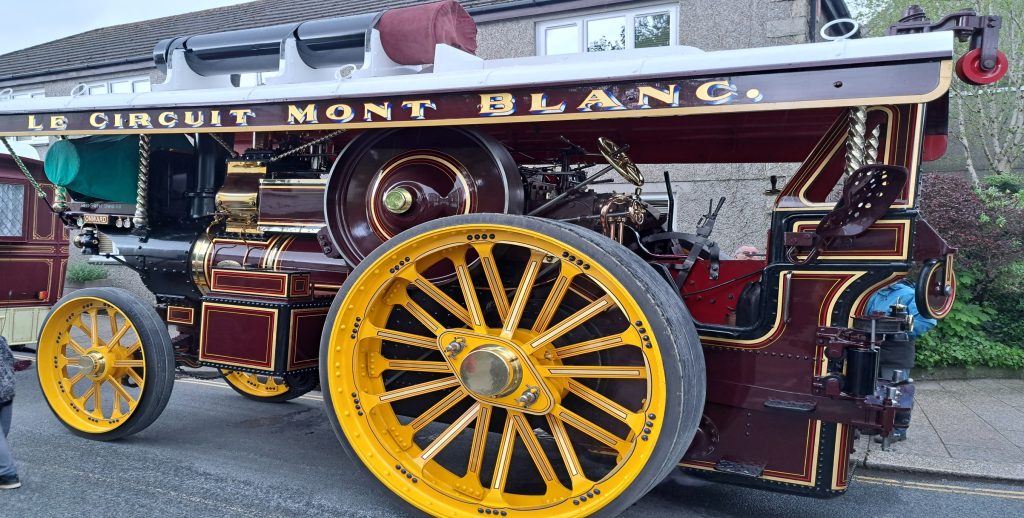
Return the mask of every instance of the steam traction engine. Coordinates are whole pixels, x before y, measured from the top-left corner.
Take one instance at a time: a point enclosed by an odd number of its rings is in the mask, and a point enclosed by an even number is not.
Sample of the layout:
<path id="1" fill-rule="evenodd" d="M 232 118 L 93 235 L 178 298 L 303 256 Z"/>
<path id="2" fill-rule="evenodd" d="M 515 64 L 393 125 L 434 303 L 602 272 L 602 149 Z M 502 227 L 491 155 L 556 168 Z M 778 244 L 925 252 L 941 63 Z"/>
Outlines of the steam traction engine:
<path id="1" fill-rule="evenodd" d="M 39 376 L 47 401 L 61 422 L 77 435 L 102 440 L 124 437 L 151 425 L 168 401 L 176 367 L 214 366 L 245 397 L 283 401 L 320 386 L 329 418 L 344 448 L 386 486 L 424 512 L 440 515 L 531 514 L 547 516 L 621 512 L 677 468 L 727 481 L 829 496 L 847 489 L 853 429 L 891 431 L 895 412 L 912 404 L 903 379 L 877 380 L 877 344 L 906 330 L 906 315 L 863 315 L 869 296 L 923 263 L 918 307 L 940 319 L 950 308 L 956 289 L 951 250 L 918 215 L 918 164 L 942 155 L 954 36 L 970 37 L 982 56 L 956 69 L 975 82 L 995 81 L 1005 72 L 984 19 L 965 12 L 934 26 L 920 15 L 893 28 L 893 37 L 712 53 L 677 47 L 609 52 L 598 62 L 581 55 L 486 61 L 474 56 L 475 27 L 458 3 L 442 2 L 383 13 L 168 40 L 157 44 L 155 58 L 168 80 L 148 94 L 0 102 L 0 135 L 62 135 L 47 155 L 46 173 L 69 194 L 61 213 L 84 253 L 114 256 L 136 271 L 157 297 L 155 309 L 120 289 L 85 289 L 58 301 L 41 332 Z M 673 230 L 674 206 L 661 211 L 645 199 L 643 164 L 800 163 L 776 195 L 764 260 L 724 260 L 710 236 L 724 199 L 714 203 L 693 231 Z M 233 87 L 232 74 L 277 71 L 263 86 Z M 590 187 L 613 178 L 628 188 L 600 194 Z"/>

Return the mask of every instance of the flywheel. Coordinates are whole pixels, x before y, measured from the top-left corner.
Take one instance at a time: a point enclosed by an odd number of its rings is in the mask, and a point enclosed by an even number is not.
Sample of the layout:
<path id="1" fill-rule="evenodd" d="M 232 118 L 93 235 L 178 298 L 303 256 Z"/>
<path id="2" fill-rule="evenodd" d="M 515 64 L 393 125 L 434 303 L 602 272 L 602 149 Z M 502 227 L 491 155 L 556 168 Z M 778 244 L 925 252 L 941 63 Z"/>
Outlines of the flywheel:
<path id="1" fill-rule="evenodd" d="M 522 181 L 515 163 L 508 151 L 494 138 L 471 129 L 455 128 L 407 128 L 365 132 L 350 143 L 342 152 L 332 168 L 325 199 L 325 217 L 330 235 L 341 255 L 354 266 L 384 242 L 405 230 L 421 223 L 447 216 L 472 213 L 499 213 L 522 214 L 524 205 Z"/>
<path id="2" fill-rule="evenodd" d="M 394 493 L 420 510 L 438 516 L 544 516 L 616 515 L 638 500 L 673 470 L 693 438 L 704 406 L 705 374 L 703 357 L 695 327 L 678 295 L 648 264 L 620 245 L 589 230 L 550 220 L 503 214 L 469 214 L 430 221 L 399 234 L 375 250 L 351 273 L 335 300 L 321 341 L 320 370 L 326 411 L 345 450 Z"/>

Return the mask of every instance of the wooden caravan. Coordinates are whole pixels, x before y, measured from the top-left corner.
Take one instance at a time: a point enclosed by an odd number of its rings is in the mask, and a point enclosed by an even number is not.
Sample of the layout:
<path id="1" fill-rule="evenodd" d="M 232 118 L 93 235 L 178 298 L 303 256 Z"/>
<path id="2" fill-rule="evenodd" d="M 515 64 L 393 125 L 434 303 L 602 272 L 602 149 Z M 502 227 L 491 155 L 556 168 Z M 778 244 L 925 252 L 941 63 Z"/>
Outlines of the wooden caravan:
<path id="1" fill-rule="evenodd" d="M 148 93 L 0 102 L 0 135 L 65 135 L 48 157 L 47 173 L 73 185 L 64 219 L 81 230 L 76 245 L 91 254 L 107 239 L 157 296 L 155 309 L 110 289 L 72 294 L 57 302 L 40 340 L 40 382 L 58 418 L 76 434 L 107 440 L 137 432 L 155 420 L 170 393 L 172 367 L 215 366 L 245 396 L 272 401 L 290 399 L 320 384 L 328 416 L 345 451 L 397 495 L 423 512 L 445 516 L 618 514 L 677 468 L 724 481 L 826 496 L 844 493 L 849 483 L 853 431 L 891 432 L 895 413 L 912 405 L 905 379 L 877 379 L 879 340 L 907 331 L 904 314 L 864 315 L 868 297 L 922 263 L 928 264 L 928 301 L 940 317 L 954 297 L 953 252 L 919 215 L 919 164 L 943 150 L 946 94 L 954 77 L 953 38 L 971 36 L 980 53 L 996 53 L 986 19 L 964 11 L 936 26 L 910 20 L 890 37 L 710 53 L 679 47 L 501 60 L 476 58 L 473 23 L 457 3 L 446 1 L 381 14 L 162 41 L 154 53 L 168 80 Z M 774 190 L 765 254 L 741 261 L 722 256 L 713 233 L 723 197 L 690 229 L 676 223 L 677 202 L 703 205 L 706 200 L 651 201 L 652 183 L 674 193 L 669 175 L 653 177 L 649 165 L 724 164 L 797 164 Z M 231 73 L 276 70 L 268 85 L 232 87 Z M 117 152 L 117 168 L 88 165 Z M 79 155 L 75 168 L 53 157 Z M 596 189 L 613 178 L 619 192 Z M 178 329 L 172 343 L 164 324 Z"/>
<path id="2" fill-rule="evenodd" d="M 57 301 L 62 291 L 69 250 L 67 231 L 59 218 L 51 209 L 56 194 L 55 187 L 46 180 L 40 161 L 0 153 L 0 336 L 4 336 L 10 345 L 22 345 L 35 343 L 41 325 L 51 305 Z M 22 172 L 22 165 L 28 171 L 28 175 Z"/>

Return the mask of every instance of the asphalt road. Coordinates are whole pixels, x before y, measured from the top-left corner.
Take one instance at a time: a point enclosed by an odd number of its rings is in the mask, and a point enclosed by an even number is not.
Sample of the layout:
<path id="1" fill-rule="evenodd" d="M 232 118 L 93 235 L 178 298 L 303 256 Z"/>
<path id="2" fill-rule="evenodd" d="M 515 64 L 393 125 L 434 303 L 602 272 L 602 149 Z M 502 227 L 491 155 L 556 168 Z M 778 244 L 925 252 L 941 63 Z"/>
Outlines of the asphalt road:
<path id="1" fill-rule="evenodd" d="M 362 473 L 342 451 L 322 411 L 319 394 L 314 392 L 287 404 L 268 404 L 246 400 L 219 381 L 179 380 L 166 411 L 150 428 L 127 439 L 107 444 L 74 437 L 57 421 L 43 401 L 34 370 L 19 373 L 11 440 L 24 487 L 0 494 L 0 517 L 260 516 L 404 517 L 416 515 Z M 884 472 L 860 471 L 846 496 L 823 500 L 715 484 L 681 475 L 665 482 L 625 514 L 639 517 L 718 516 L 853 517 L 1024 516 L 1024 488 L 1004 484 L 914 476 Z M 18 357 L 32 357 L 19 351 Z"/>

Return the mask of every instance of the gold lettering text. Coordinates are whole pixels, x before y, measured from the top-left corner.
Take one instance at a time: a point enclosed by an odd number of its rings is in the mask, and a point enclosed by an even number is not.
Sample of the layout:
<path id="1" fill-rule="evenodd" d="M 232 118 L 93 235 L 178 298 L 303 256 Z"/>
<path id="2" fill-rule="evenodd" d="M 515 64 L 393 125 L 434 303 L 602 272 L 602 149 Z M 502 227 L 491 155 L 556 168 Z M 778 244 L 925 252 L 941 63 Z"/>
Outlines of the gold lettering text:
<path id="1" fill-rule="evenodd" d="M 238 126 L 248 126 L 248 118 L 256 116 L 251 110 L 247 109 L 235 109 L 233 110 L 229 110 L 229 114 L 235 116 L 235 124 Z"/>
<path id="2" fill-rule="evenodd" d="M 515 99 L 511 93 L 497 93 L 493 94 L 481 94 L 480 115 L 488 117 L 495 116 L 504 116 L 509 115 L 515 112 Z"/>
<path id="3" fill-rule="evenodd" d="M 304 109 L 294 105 L 288 105 L 288 124 L 318 123 L 317 112 L 315 104 L 307 104 Z"/>
<path id="4" fill-rule="evenodd" d="M 563 101 L 557 105 L 548 105 L 547 95 L 543 93 L 533 93 L 531 96 L 531 105 L 529 110 L 531 114 L 543 114 L 560 113 L 564 112 L 566 105 L 565 101 Z"/>
<path id="5" fill-rule="evenodd" d="M 675 84 L 670 84 L 666 90 L 662 90 L 651 86 L 640 86 L 638 90 L 639 103 L 641 109 L 645 109 L 650 108 L 650 99 L 655 99 L 672 107 L 679 107 L 679 86 Z"/>
<path id="6" fill-rule="evenodd" d="M 108 126 L 109 122 L 109 118 L 104 113 L 100 112 L 96 112 L 91 114 L 89 118 L 89 122 L 91 126 L 97 129 L 104 129 Z"/>
<path id="7" fill-rule="evenodd" d="M 714 104 L 721 104 L 727 102 L 728 99 L 735 95 L 735 88 L 730 85 L 728 81 L 724 80 L 706 82 L 696 89 L 696 95 L 698 99 Z"/>
<path id="8" fill-rule="evenodd" d="M 67 128 L 67 117 L 60 115 L 56 116 L 50 116 L 50 128 L 52 129 L 63 130 Z"/>
<path id="9" fill-rule="evenodd" d="M 130 113 L 129 116 L 129 126 L 132 128 L 152 128 L 152 124 L 151 115 L 144 113 Z"/>
<path id="10" fill-rule="evenodd" d="M 328 107 L 325 111 L 325 116 L 331 120 L 338 123 L 342 123 L 350 121 L 354 116 L 352 108 L 346 104 L 338 104 Z"/>
<path id="11" fill-rule="evenodd" d="M 594 89 L 578 107 L 579 111 L 587 112 L 596 110 L 619 110 L 626 109 L 622 105 L 612 94 L 605 90 L 599 89 Z"/>
<path id="12" fill-rule="evenodd" d="M 204 123 L 204 117 L 203 112 L 186 111 L 184 115 L 184 123 L 191 127 L 201 127 Z"/>
<path id="13" fill-rule="evenodd" d="M 159 125 L 163 127 L 174 127 L 178 124 L 178 119 L 177 115 L 173 112 L 163 112 L 158 115 L 157 120 Z"/>
<path id="14" fill-rule="evenodd" d="M 364 119 L 367 123 L 372 121 L 372 115 L 376 114 L 386 120 L 391 120 L 392 106 L 393 105 L 389 102 L 379 104 L 369 103 L 364 103 Z"/>
<path id="15" fill-rule="evenodd" d="M 35 115 L 28 115 L 28 129 L 33 130 L 44 130 L 42 123 L 38 122 Z"/>
<path id="16" fill-rule="evenodd" d="M 411 118 L 419 120 L 425 119 L 425 111 L 427 108 L 436 110 L 436 105 L 431 100 L 427 99 L 425 100 L 412 100 L 403 102 L 402 107 L 411 109 Z"/>

